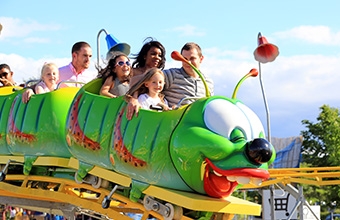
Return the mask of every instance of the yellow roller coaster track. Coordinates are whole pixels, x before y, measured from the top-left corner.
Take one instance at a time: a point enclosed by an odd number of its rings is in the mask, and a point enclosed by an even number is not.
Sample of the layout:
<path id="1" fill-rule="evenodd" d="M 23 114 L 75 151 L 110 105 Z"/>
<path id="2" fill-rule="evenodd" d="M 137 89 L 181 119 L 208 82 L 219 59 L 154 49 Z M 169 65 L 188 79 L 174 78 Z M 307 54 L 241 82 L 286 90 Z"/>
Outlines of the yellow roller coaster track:
<path id="1" fill-rule="evenodd" d="M 281 183 L 285 185 L 288 184 L 295 183 L 313 185 L 321 186 L 326 185 L 336 185 L 340 184 L 340 167 L 310 167 L 308 168 L 287 168 L 273 169 L 269 169 L 270 177 L 271 178 L 264 182 L 258 187 L 263 187 L 268 186 L 274 184 Z M 244 189 L 254 188 L 254 185 L 247 184 L 241 188 Z"/>
<path id="2" fill-rule="evenodd" d="M 151 216 L 157 219 L 167 219 L 156 211 L 148 209 L 143 205 L 143 201 L 135 202 L 130 201 L 128 197 L 121 192 L 112 194 L 111 202 L 108 208 L 103 208 L 102 203 L 103 199 L 110 194 L 110 189 L 102 187 L 96 188 L 89 184 L 83 183 L 76 183 L 71 177 L 70 179 L 39 175 L 29 175 L 7 174 L 5 180 L 0 183 L 0 201 L 9 201 L 11 198 L 12 203 L 19 204 L 17 200 L 20 199 L 27 201 L 22 207 L 28 207 L 34 210 L 42 210 L 47 212 L 58 207 L 64 207 L 64 209 L 69 209 L 71 214 L 77 211 L 84 211 L 88 210 L 111 219 L 132 219 L 124 214 L 127 213 L 138 213 L 142 214 L 142 219 L 146 219 Z M 205 196 L 192 193 L 166 189 L 154 186 L 150 186 L 142 193 L 152 198 L 189 210 L 216 213 L 220 217 L 214 219 L 228 219 L 235 214 L 260 215 L 261 211 L 261 206 L 257 204 L 231 196 L 224 200 L 220 199 L 216 199 Z M 88 173 L 121 187 L 129 187 L 131 182 L 130 178 L 100 167 L 95 167 Z M 34 166 L 53 166 L 62 169 L 70 169 L 74 171 L 78 170 L 78 160 L 71 158 L 38 157 L 38 159 L 34 162 Z M 5 164 L 10 160 L 19 163 L 24 161 L 24 156 L 0 156 L 0 164 Z M 182 215 L 179 219 L 188 220 L 193 218 Z M 47 206 L 48 202 L 54 205 Z M 44 205 L 46 209 L 42 209 Z"/>
<path id="3" fill-rule="evenodd" d="M 131 202 L 127 196 L 120 193 L 114 193 L 111 198 L 112 200 L 109 207 L 105 209 L 102 206 L 102 202 L 105 197 L 111 193 L 107 188 L 97 188 L 85 183 L 80 184 L 71 179 L 60 178 L 48 176 L 23 175 L 13 174 L 7 174 L 5 181 L 0 182 L 0 200 L 9 201 L 9 198 L 14 199 L 24 199 L 29 202 L 24 207 L 46 211 L 62 206 L 72 210 L 81 212 L 85 210 L 89 210 L 96 213 L 111 219 L 132 219 L 123 213 L 138 213 L 142 215 L 142 219 L 146 219 L 150 216 L 159 219 L 165 219 L 162 215 L 155 211 L 146 209 L 142 202 Z M 151 186 L 142 193 L 151 197 L 191 210 L 206 212 L 224 213 L 223 219 L 227 219 L 235 214 L 259 215 L 261 211 L 261 207 L 256 204 L 231 196 L 224 200 L 212 198 L 192 193 L 175 191 L 154 186 Z M 270 179 L 264 182 L 258 188 L 280 183 L 284 185 L 294 183 L 323 186 L 321 185 L 336 185 L 340 184 L 340 167 L 315 167 L 311 168 L 295 168 L 269 169 Z M 129 187 L 131 183 L 131 178 L 116 173 L 112 171 L 95 166 L 89 173 L 93 175 L 123 187 Z M 78 168 L 78 160 L 71 158 L 38 157 L 34 164 L 36 166 L 55 166 L 61 168 L 73 169 L 75 172 Z M 23 156 L 0 156 L 0 164 L 6 164 L 9 160 L 21 163 L 25 160 Z M 53 204 L 52 206 L 43 208 L 40 202 L 47 202 Z M 240 189 L 247 189 L 256 188 L 254 185 L 245 185 Z M 182 216 L 180 219 L 186 220 L 193 219 L 188 217 Z"/>

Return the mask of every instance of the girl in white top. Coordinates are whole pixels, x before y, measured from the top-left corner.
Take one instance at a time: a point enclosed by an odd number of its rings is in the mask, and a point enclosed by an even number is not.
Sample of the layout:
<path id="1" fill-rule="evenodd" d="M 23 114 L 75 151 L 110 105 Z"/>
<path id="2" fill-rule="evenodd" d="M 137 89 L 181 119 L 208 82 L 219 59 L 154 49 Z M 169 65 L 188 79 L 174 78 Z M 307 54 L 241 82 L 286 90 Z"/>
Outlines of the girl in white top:
<path id="1" fill-rule="evenodd" d="M 35 92 L 36 94 L 40 94 L 48 92 L 50 92 L 56 89 L 57 85 L 57 83 L 59 80 L 59 71 L 57 66 L 53 63 L 45 63 L 42 68 L 41 73 L 41 80 L 35 87 Z"/>
<path id="2" fill-rule="evenodd" d="M 162 93 L 162 92 L 164 85 L 164 75 L 162 71 L 160 69 L 156 68 L 151 68 L 146 72 L 140 80 L 140 81 L 131 87 L 127 94 L 130 95 L 135 95 L 137 91 L 138 99 L 142 109 L 152 109 L 158 106 L 162 108 L 162 110 L 169 110 L 168 102 L 167 101 Z"/>

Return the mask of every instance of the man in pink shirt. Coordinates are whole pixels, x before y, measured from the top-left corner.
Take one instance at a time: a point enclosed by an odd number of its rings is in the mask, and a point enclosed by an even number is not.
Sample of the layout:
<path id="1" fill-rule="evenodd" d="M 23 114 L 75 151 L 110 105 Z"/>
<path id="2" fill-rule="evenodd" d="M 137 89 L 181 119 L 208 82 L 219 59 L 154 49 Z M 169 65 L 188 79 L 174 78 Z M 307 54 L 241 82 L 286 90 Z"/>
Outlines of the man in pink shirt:
<path id="1" fill-rule="evenodd" d="M 69 86 L 73 86 L 80 87 L 84 84 L 94 79 L 95 76 L 88 74 L 86 70 L 89 68 L 90 64 L 90 60 L 92 56 L 92 50 L 89 44 L 85 42 L 78 42 L 73 45 L 72 50 L 72 62 L 68 65 L 59 68 L 59 76 L 60 74 L 59 80 L 60 82 L 67 81 L 76 82 L 80 82 L 78 83 L 72 83 L 71 85 L 68 83 L 63 84 L 61 87 Z"/>
<path id="2" fill-rule="evenodd" d="M 88 43 L 84 42 L 78 42 L 73 45 L 72 50 L 72 59 L 71 63 L 65 66 L 59 68 L 59 82 L 62 82 L 61 87 L 73 86 L 80 87 L 96 77 L 86 72 L 90 65 L 90 60 L 92 56 L 92 51 L 91 47 Z M 26 104 L 30 98 L 34 93 L 33 89 L 27 89 L 22 95 L 22 101 Z M 74 82 L 76 83 L 66 83 L 67 82 Z"/>

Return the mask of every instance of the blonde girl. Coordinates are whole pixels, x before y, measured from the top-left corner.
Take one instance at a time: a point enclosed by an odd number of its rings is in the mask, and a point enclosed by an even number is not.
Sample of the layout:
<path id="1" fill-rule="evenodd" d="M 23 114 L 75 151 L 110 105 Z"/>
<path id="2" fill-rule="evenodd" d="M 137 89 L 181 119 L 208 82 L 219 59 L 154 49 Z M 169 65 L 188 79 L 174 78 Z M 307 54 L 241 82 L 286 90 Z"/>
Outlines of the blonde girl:
<path id="1" fill-rule="evenodd" d="M 131 87 L 127 94 L 129 96 L 138 96 L 138 101 L 143 109 L 152 109 L 158 106 L 165 110 L 169 110 L 168 102 L 167 101 L 162 93 L 163 88 L 165 83 L 164 81 L 165 77 L 163 72 L 159 69 L 154 67 L 154 68 L 149 69 L 137 83 Z"/>
<path id="2" fill-rule="evenodd" d="M 41 80 L 35 87 L 35 92 L 36 94 L 40 94 L 48 92 L 50 92 L 56 89 L 57 85 L 57 83 L 59 80 L 59 71 L 57 66 L 53 63 L 45 63 L 42 68 L 41 73 Z"/>

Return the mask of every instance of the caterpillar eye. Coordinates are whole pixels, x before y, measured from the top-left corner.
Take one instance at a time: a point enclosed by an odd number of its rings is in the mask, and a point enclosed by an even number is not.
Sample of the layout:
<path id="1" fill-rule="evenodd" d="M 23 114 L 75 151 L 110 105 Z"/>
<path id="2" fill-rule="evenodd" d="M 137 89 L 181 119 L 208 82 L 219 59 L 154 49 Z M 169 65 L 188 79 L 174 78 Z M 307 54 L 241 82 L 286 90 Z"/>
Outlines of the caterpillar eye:
<path id="1" fill-rule="evenodd" d="M 204 113 L 204 120 L 207 127 L 212 131 L 216 133 L 233 141 L 233 142 L 239 140 L 233 138 L 242 138 L 248 141 L 258 137 L 261 133 L 265 133 L 261 122 L 257 116 L 253 111 L 243 104 L 239 102 L 235 103 L 224 99 L 214 99 L 206 105 Z M 239 135 L 235 135 L 231 134 L 237 129 L 240 133 Z"/>

